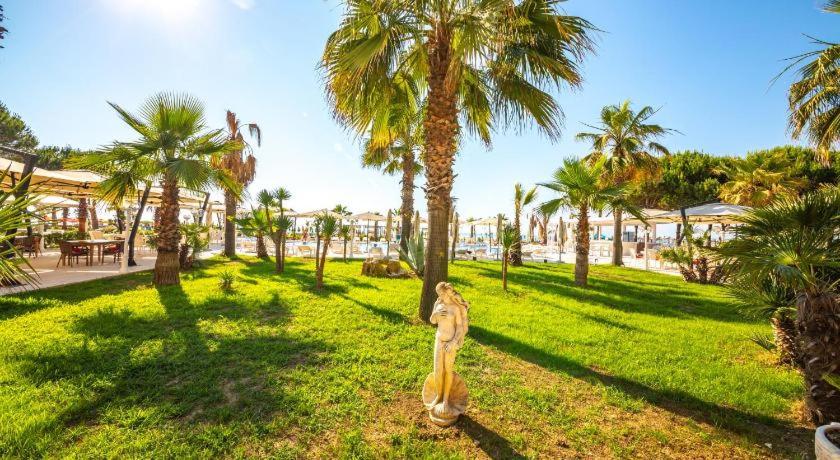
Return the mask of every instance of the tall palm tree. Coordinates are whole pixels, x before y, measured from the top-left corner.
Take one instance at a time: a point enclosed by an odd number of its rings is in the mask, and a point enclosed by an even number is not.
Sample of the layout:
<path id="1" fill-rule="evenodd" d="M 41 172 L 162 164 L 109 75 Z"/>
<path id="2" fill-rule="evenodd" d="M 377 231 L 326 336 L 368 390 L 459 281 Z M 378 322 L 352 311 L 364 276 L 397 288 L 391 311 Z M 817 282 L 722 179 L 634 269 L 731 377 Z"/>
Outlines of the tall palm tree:
<path id="1" fill-rule="evenodd" d="M 247 127 L 249 134 L 256 142 L 259 147 L 261 143 L 261 129 L 256 123 L 242 123 L 232 111 L 227 110 L 226 116 L 227 134 L 229 140 L 242 146 L 240 150 L 230 152 L 223 156 L 217 165 L 228 172 L 244 190 L 255 178 L 256 170 L 256 162 L 251 145 L 246 142 L 242 133 L 242 129 Z M 239 195 L 226 190 L 225 195 L 225 202 L 224 255 L 233 258 L 236 254 L 236 227 L 232 219 L 236 217 L 237 206 L 240 200 Z"/>
<path id="2" fill-rule="evenodd" d="M 840 299 L 838 269 L 840 265 L 840 240 L 836 237 L 840 231 L 840 189 L 833 187 L 814 192 L 802 197 L 782 197 L 762 208 L 756 208 L 739 218 L 740 224 L 736 238 L 721 245 L 716 251 L 723 260 L 730 263 L 733 269 L 730 278 L 734 283 L 758 286 L 771 278 L 793 292 L 796 305 L 797 359 L 805 379 L 806 405 L 810 418 L 817 424 L 840 420 L 840 393 L 826 382 L 825 376 L 840 377 Z"/>
<path id="3" fill-rule="evenodd" d="M 516 183 L 514 189 L 514 222 L 513 226 L 518 235 L 513 243 L 510 252 L 510 261 L 512 266 L 522 266 L 521 231 L 521 216 L 522 208 L 531 204 L 537 198 L 537 188 L 536 186 L 527 191 L 524 190 L 521 183 Z"/>
<path id="4" fill-rule="evenodd" d="M 723 201 L 735 204 L 756 207 L 764 206 L 780 197 L 794 197 L 807 185 L 807 180 L 795 177 L 792 166 L 786 158 L 777 155 L 769 157 L 749 156 L 745 159 L 734 158 L 722 165 L 717 171 L 726 176 L 728 180 L 720 186 L 719 195 Z"/>
<path id="5" fill-rule="evenodd" d="M 180 237 L 179 220 L 179 189 L 183 187 L 194 190 L 203 190 L 220 184 L 236 195 L 242 188 L 227 171 L 214 167 L 226 153 L 242 150 L 242 143 L 225 137 L 223 130 L 208 130 L 205 124 L 203 104 L 197 99 L 186 94 L 160 93 L 146 100 L 137 114 L 132 114 L 116 104 L 109 102 L 124 122 L 140 136 L 134 142 L 118 142 L 116 146 L 125 148 L 128 156 L 124 161 L 141 161 L 149 164 L 150 176 L 162 182 L 162 192 L 160 210 L 160 222 L 156 243 L 158 255 L 155 263 L 154 280 L 155 285 L 167 285 L 180 283 L 178 257 Z"/>
<path id="6" fill-rule="evenodd" d="M 414 212 L 414 185 L 415 177 L 422 173 L 423 123 L 424 114 L 422 107 L 418 106 L 419 98 L 416 87 L 409 84 L 406 75 L 397 72 L 388 82 L 389 98 L 373 109 L 379 111 L 373 116 L 367 133 L 362 160 L 363 166 L 381 169 L 387 175 L 401 175 L 400 246 L 406 252 L 412 231 L 411 219 Z"/>
<path id="7" fill-rule="evenodd" d="M 391 101 L 390 81 L 399 73 L 405 85 L 416 89 L 424 107 L 423 123 L 429 236 L 419 314 L 423 321 L 428 321 L 436 297 L 435 286 L 448 277 L 447 248 L 454 158 L 463 129 L 490 145 L 492 130 L 509 125 L 525 126 L 532 120 L 549 138 L 558 138 L 562 122 L 562 111 L 552 95 L 542 89 L 581 86 L 579 63 L 593 48 L 590 22 L 560 13 L 557 0 L 392 0 L 355 0 L 347 2 L 342 22 L 326 43 L 322 64 L 326 77 L 326 88 L 337 121 L 360 134 L 364 133 L 381 106 Z"/>
<path id="8" fill-rule="evenodd" d="M 68 166 L 83 169 L 89 169 L 101 174 L 106 178 L 96 186 L 98 195 L 114 209 L 122 209 L 124 203 L 129 199 L 133 198 L 137 200 L 138 210 L 133 220 L 129 235 L 127 253 L 129 267 L 137 265 L 134 255 L 135 242 L 142 216 L 147 204 L 152 185 L 152 181 L 156 174 L 154 161 L 125 146 L 118 144 L 98 151 L 79 155 L 71 156 L 67 161 Z"/>
<path id="9" fill-rule="evenodd" d="M 840 142 L 840 44 L 817 39 L 813 39 L 814 44 L 819 45 L 820 49 L 794 57 L 791 65 L 785 71 L 797 67 L 798 80 L 789 87 L 789 104 L 790 110 L 789 125 L 795 138 L 805 135 L 817 151 L 818 156 L 824 164 L 828 164 L 830 157 L 830 150 Z M 840 0 L 829 0 L 824 7 L 825 12 L 840 14 Z"/>
<path id="10" fill-rule="evenodd" d="M 593 162 L 603 157 L 605 161 L 604 169 L 605 175 L 604 180 L 616 183 L 626 183 L 640 181 L 654 174 L 658 168 L 657 154 L 669 155 L 669 150 L 654 140 L 675 131 L 647 121 L 658 111 L 647 105 L 637 112 L 632 109 L 630 100 L 626 100 L 620 104 L 607 106 L 602 109 L 599 123 L 595 125 L 585 125 L 595 130 L 591 132 L 581 132 L 576 135 L 577 140 L 590 142 L 592 150 L 587 159 Z M 623 264 L 622 229 L 622 208 L 618 207 L 612 210 L 614 221 L 612 260 L 613 265 L 619 266 Z"/>
<path id="11" fill-rule="evenodd" d="M 551 182 L 538 184 L 541 186 L 558 193 L 559 197 L 545 202 L 540 205 L 544 212 L 553 213 L 564 207 L 571 209 L 577 213 L 577 221 L 575 248 L 576 253 L 575 272 L 575 284 L 586 287 L 588 280 L 590 239 L 589 230 L 589 212 L 594 211 L 598 212 L 608 209 L 626 193 L 626 185 L 608 183 L 601 178 L 606 172 L 606 158 L 601 158 L 593 162 L 579 159 L 565 159 L 562 167 L 556 170 Z"/>
<path id="12" fill-rule="evenodd" d="M 408 242 L 411 237 L 412 227 L 411 223 L 414 212 L 414 178 L 422 172 L 422 157 L 421 152 L 423 140 L 421 134 L 421 119 L 418 115 L 414 124 L 401 129 L 405 130 L 400 134 L 392 136 L 388 141 L 378 141 L 374 135 L 366 141 L 362 159 L 363 166 L 381 169 L 385 174 L 392 175 L 401 174 L 400 239 L 400 247 L 406 251 Z"/>
<path id="13" fill-rule="evenodd" d="M 79 198 L 77 211 L 78 229 L 79 233 L 84 234 L 87 230 L 88 204 L 87 198 Z"/>

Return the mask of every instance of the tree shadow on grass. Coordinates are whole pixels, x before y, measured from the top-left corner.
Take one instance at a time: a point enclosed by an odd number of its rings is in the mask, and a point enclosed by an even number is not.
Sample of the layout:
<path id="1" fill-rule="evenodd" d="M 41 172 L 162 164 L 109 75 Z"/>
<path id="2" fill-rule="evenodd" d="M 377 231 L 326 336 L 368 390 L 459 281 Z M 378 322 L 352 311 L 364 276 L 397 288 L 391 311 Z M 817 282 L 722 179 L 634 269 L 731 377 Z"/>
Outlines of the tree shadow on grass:
<path id="1" fill-rule="evenodd" d="M 466 414 L 461 416 L 456 427 L 472 439 L 485 453 L 489 457 L 493 459 L 524 459 L 525 457 L 514 449 L 508 440 L 494 431 L 487 428 L 479 422 Z"/>
<path id="2" fill-rule="evenodd" d="M 476 325 L 470 325 L 470 336 L 481 344 L 495 348 L 505 353 L 552 371 L 558 371 L 583 380 L 593 380 L 607 386 L 612 387 L 675 414 L 693 419 L 698 422 L 709 424 L 752 439 L 757 443 L 759 431 L 764 435 L 763 442 L 769 437 L 790 440 L 789 447 L 806 444 L 812 436 L 812 431 L 775 418 L 750 414 L 736 409 L 707 402 L 681 391 L 662 389 L 655 389 L 639 382 L 606 374 L 563 356 L 553 354 L 498 333 Z"/>
<path id="3" fill-rule="evenodd" d="M 317 364 L 329 349 L 323 342 L 293 337 L 278 329 L 268 332 L 258 326 L 247 330 L 248 325 L 279 324 L 288 319 L 288 307 L 275 295 L 255 305 L 253 299 L 247 303 L 233 295 L 228 298 L 211 297 L 195 305 L 180 286 L 158 287 L 157 292 L 165 311 L 162 315 L 140 316 L 127 309 L 104 308 L 78 319 L 70 326 L 73 331 L 84 336 L 80 344 L 57 343 L 46 349 L 17 357 L 21 375 L 36 385 L 50 383 L 79 388 L 81 395 L 57 412 L 51 424 L 43 426 L 43 430 L 57 430 L 78 424 L 98 423 L 107 412 L 108 423 L 125 414 L 146 414 L 131 416 L 169 419 L 177 423 L 224 424 L 233 420 L 259 421 L 267 419 L 277 412 L 294 412 L 301 403 L 285 390 L 283 370 Z"/>
<path id="4" fill-rule="evenodd" d="M 366 310 L 379 316 L 391 324 L 401 324 L 410 325 L 411 321 L 405 316 L 398 312 L 389 309 L 377 307 L 370 303 L 361 301 L 355 298 L 342 294 L 341 297 L 358 305 Z"/>
<path id="5" fill-rule="evenodd" d="M 603 307 L 628 313 L 637 313 L 672 318 L 702 317 L 724 322 L 753 323 L 756 321 L 740 314 L 726 302 L 705 297 L 688 289 L 654 289 L 628 281 L 614 281 L 602 278 L 590 277 L 589 287 L 585 288 L 574 286 L 568 276 L 546 268 L 530 269 L 523 270 L 512 270 L 509 274 L 509 282 L 516 286 L 537 291 L 544 294 L 559 295 L 586 303 L 595 304 Z M 498 276 L 498 271 L 485 267 L 470 267 L 478 272 L 478 276 Z"/>

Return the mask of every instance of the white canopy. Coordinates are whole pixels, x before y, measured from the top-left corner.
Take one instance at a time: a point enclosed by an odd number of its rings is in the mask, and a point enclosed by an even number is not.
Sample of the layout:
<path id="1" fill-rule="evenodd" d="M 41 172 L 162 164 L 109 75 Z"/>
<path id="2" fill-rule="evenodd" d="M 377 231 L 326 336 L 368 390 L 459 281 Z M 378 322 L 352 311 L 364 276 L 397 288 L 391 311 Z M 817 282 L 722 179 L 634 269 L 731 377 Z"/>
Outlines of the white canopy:
<path id="1" fill-rule="evenodd" d="M 351 219 L 359 221 L 385 221 L 386 217 L 376 213 L 370 212 L 366 212 L 364 213 L 356 214 L 351 216 Z"/>
<path id="2" fill-rule="evenodd" d="M 685 214 L 689 222 L 696 223 L 722 223 L 724 224 L 737 222 L 735 218 L 751 210 L 749 207 L 724 203 L 711 203 L 687 208 L 685 208 Z M 677 223 L 681 222 L 682 218 L 680 210 L 676 210 L 655 216 L 654 220 L 658 222 L 673 222 Z"/>
<path id="3" fill-rule="evenodd" d="M 465 224 L 478 226 L 481 225 L 497 225 L 498 221 L 498 217 L 490 217 L 486 218 L 473 221 L 466 222 Z"/>
<path id="4" fill-rule="evenodd" d="M 324 209 L 309 211 L 310 212 L 290 213 L 286 214 L 292 217 L 307 218 L 312 218 L 317 217 L 322 214 L 327 213 L 331 215 L 336 218 L 341 218 L 341 216 L 325 208 Z"/>
<path id="5" fill-rule="evenodd" d="M 55 171 L 39 168 L 35 168 L 30 179 L 30 187 L 34 188 L 39 192 L 46 194 L 77 198 L 90 197 L 95 196 L 97 184 L 103 180 L 102 176 L 88 171 L 70 170 Z M 2 188 L 10 188 L 21 179 L 24 167 L 23 163 L 0 157 L 0 170 L 9 171 L 2 183 Z"/>
<path id="6" fill-rule="evenodd" d="M 663 215 L 670 212 L 666 210 L 651 208 L 642 208 L 642 214 L 649 223 L 654 223 L 659 222 L 658 218 Z M 611 215 L 608 217 L 598 217 L 589 219 L 589 224 L 592 225 L 611 226 L 615 223 L 613 218 Z M 623 214 L 622 225 L 644 225 L 644 222 L 632 215 L 625 212 Z M 667 223 L 671 221 L 663 221 Z"/>
<path id="7" fill-rule="evenodd" d="M 33 199 L 37 206 L 49 208 L 75 208 L 79 205 L 78 201 L 58 196 L 48 195 L 35 195 Z"/>

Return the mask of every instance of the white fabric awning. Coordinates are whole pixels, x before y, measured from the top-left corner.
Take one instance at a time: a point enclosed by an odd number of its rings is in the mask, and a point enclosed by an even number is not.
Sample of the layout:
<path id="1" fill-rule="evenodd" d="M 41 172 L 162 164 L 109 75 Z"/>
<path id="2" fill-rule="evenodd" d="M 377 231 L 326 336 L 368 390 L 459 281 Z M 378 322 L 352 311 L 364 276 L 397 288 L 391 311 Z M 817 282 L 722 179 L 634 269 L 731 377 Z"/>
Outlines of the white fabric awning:
<path id="1" fill-rule="evenodd" d="M 697 206 L 686 208 L 685 213 L 689 222 L 696 223 L 737 223 L 736 217 L 742 215 L 751 210 L 749 207 L 724 203 L 710 203 Z M 676 210 L 656 216 L 654 220 L 658 221 L 679 223 L 683 219 L 680 210 Z"/>
<path id="2" fill-rule="evenodd" d="M 361 221 L 385 221 L 386 217 L 376 213 L 370 212 L 364 212 L 366 213 L 355 214 L 350 217 L 352 220 Z"/>

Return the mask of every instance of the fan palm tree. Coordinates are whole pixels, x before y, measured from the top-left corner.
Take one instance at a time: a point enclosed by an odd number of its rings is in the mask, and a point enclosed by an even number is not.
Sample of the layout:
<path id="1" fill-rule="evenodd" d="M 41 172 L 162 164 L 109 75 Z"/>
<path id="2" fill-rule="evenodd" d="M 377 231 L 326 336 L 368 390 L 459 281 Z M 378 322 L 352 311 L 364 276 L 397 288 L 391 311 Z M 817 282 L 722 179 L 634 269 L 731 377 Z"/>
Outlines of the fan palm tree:
<path id="1" fill-rule="evenodd" d="M 822 48 L 795 57 L 785 71 L 797 67 L 798 80 L 789 87 L 789 125 L 795 138 L 806 136 L 812 145 L 816 148 L 818 156 L 824 164 L 828 164 L 830 157 L 830 150 L 840 142 L 840 44 L 816 39 L 812 42 Z M 840 14 L 840 0 L 829 0 L 824 7 L 825 12 Z"/>
<path id="2" fill-rule="evenodd" d="M 352 228 L 348 225 L 344 225 L 340 227 L 337 235 L 343 240 L 343 261 L 346 262 L 347 260 L 347 245 L 348 241 L 351 237 L 352 233 Z"/>
<path id="3" fill-rule="evenodd" d="M 719 195 L 723 201 L 735 204 L 753 207 L 765 206 L 779 197 L 794 197 L 807 185 L 807 180 L 795 177 L 789 161 L 780 156 L 765 157 L 749 156 L 744 159 L 734 158 L 716 170 L 720 173 L 726 175 L 727 181 L 720 186 Z"/>
<path id="4" fill-rule="evenodd" d="M 397 78 L 407 87 L 413 88 L 420 99 L 416 106 L 428 108 L 423 113 L 423 157 L 426 176 L 429 240 L 418 316 L 427 323 L 436 297 L 435 286 L 448 276 L 447 247 L 454 158 L 463 130 L 490 145 L 492 130 L 511 125 L 523 126 L 532 121 L 551 138 L 558 138 L 562 122 L 562 110 L 546 88 L 579 87 L 582 82 L 578 64 L 593 48 L 590 32 L 594 29 L 587 20 L 559 13 L 557 0 L 466 0 L 460 1 L 428 0 L 355 0 L 347 2 L 342 22 L 326 43 L 322 63 L 326 78 L 326 90 L 337 121 L 361 135 L 366 132 L 374 117 L 383 113 L 380 108 L 393 100 L 390 82 Z"/>
<path id="5" fill-rule="evenodd" d="M 156 239 L 157 253 L 154 274 L 154 283 L 159 286 L 180 283 L 178 253 L 180 240 L 179 219 L 179 191 L 182 186 L 194 190 L 202 190 L 221 184 L 229 193 L 238 194 L 242 187 L 233 179 L 228 171 L 214 167 L 225 154 L 243 149 L 241 142 L 226 138 L 222 130 L 207 130 L 204 117 L 204 109 L 201 102 L 188 94 L 160 93 L 146 100 L 136 116 L 114 103 L 108 102 L 123 121 L 140 136 L 134 142 L 118 142 L 116 146 L 125 148 L 127 153 L 126 162 L 137 161 L 147 163 L 151 171 L 149 176 L 162 182 L 159 231 Z"/>
<path id="6" fill-rule="evenodd" d="M 838 291 L 840 259 L 840 240 L 836 237 L 840 231 L 840 190 L 833 186 L 801 197 L 782 197 L 765 207 L 752 210 L 740 218 L 737 237 L 716 249 L 718 256 L 733 267 L 730 279 L 740 284 L 759 285 L 771 278 L 793 292 L 795 299 L 798 361 L 805 379 L 806 407 L 810 418 L 817 424 L 840 420 L 840 394 L 823 379 L 827 376 L 840 377 L 840 320 L 840 295 Z"/>
<path id="7" fill-rule="evenodd" d="M 271 235 L 273 227 L 270 214 L 267 215 L 262 208 L 258 209 L 252 209 L 249 215 L 241 218 L 237 217 L 233 219 L 233 223 L 238 227 L 243 234 L 256 239 L 256 246 L 257 256 L 261 258 L 267 258 L 268 256 L 264 238 L 266 234 Z"/>
<path id="8" fill-rule="evenodd" d="M 92 170 L 103 175 L 105 179 L 97 185 L 98 195 L 107 203 L 115 209 L 122 209 L 125 202 L 131 198 L 137 198 L 138 210 L 133 220 L 128 239 L 127 262 L 129 266 L 137 266 L 134 254 L 135 242 L 142 216 L 147 204 L 152 185 L 152 180 L 156 174 L 154 161 L 125 146 L 118 144 L 102 150 L 81 155 L 74 155 L 67 159 L 67 165 L 75 168 Z"/>
<path id="9" fill-rule="evenodd" d="M 264 189 L 257 193 L 257 202 L 259 206 L 259 210 L 254 212 L 261 213 L 260 220 L 265 223 L 264 228 L 261 228 L 253 235 L 256 239 L 256 251 L 259 258 L 268 259 L 268 254 L 265 242 L 265 237 L 273 238 L 272 214 L 269 209 L 275 202 L 274 196 L 268 191 Z"/>
<path id="10" fill-rule="evenodd" d="M 365 142 L 362 163 L 364 167 L 378 168 L 388 175 L 401 175 L 400 238 L 400 247 L 405 251 L 412 232 L 411 220 L 414 213 L 414 185 L 415 177 L 422 173 L 423 121 L 423 112 L 417 105 L 418 98 L 413 87 L 404 84 L 405 78 L 399 78 L 390 82 L 392 99 L 380 107 L 381 113 L 374 116 L 368 132 L 368 138 Z"/>
<path id="11" fill-rule="evenodd" d="M 517 241 L 521 239 L 515 227 L 508 224 L 504 226 L 504 227 L 499 235 L 499 242 L 502 249 L 502 279 L 503 289 L 507 292 L 508 268 L 511 252 Z"/>
<path id="12" fill-rule="evenodd" d="M 231 151 L 222 157 L 217 166 L 229 172 L 242 189 L 246 188 L 255 178 L 256 170 L 256 159 L 253 155 L 251 145 L 246 142 L 242 133 L 242 128 L 247 128 L 250 135 L 256 142 L 259 147 L 261 143 L 261 129 L 256 123 L 242 123 L 232 111 L 227 110 L 226 115 L 227 135 L 229 140 L 243 146 L 237 151 Z M 226 190 L 225 195 L 225 204 L 224 253 L 226 257 L 234 257 L 236 253 L 236 228 L 233 220 L 236 216 L 236 211 L 240 198 L 237 194 Z"/>
<path id="13" fill-rule="evenodd" d="M 607 173 L 606 166 L 606 157 L 593 161 L 574 159 L 564 160 L 563 166 L 555 171 L 551 182 L 538 184 L 541 186 L 558 193 L 560 197 L 544 202 L 540 206 L 545 213 L 554 213 L 565 207 L 575 211 L 578 219 L 576 233 L 575 249 L 576 253 L 575 272 L 575 284 L 586 287 L 588 278 L 590 238 L 589 231 L 589 212 L 594 211 L 599 212 L 612 207 L 616 203 L 621 203 L 620 198 L 626 194 L 626 185 L 608 183 L 601 178 Z M 628 210 L 638 214 L 637 210 L 632 208 Z"/>
<path id="14" fill-rule="evenodd" d="M 802 365 L 798 360 L 796 322 L 795 293 L 776 277 L 771 275 L 756 284 L 753 279 L 739 277 L 732 280 L 727 284 L 730 295 L 741 311 L 750 316 L 769 319 L 773 330 L 773 340 L 772 347 L 778 351 L 780 364 L 793 365 Z M 761 346 L 764 340 L 754 340 Z"/>
<path id="15" fill-rule="evenodd" d="M 640 181 L 653 175 L 658 169 L 657 154 L 669 155 L 669 150 L 654 140 L 674 131 L 656 124 L 651 124 L 647 121 L 658 111 L 647 105 L 637 112 L 632 109 L 630 100 L 626 100 L 620 104 L 607 106 L 602 109 L 599 123 L 595 125 L 585 125 L 596 131 L 578 133 L 575 139 L 591 143 L 592 152 L 586 157 L 590 161 L 598 161 L 601 157 L 605 159 L 603 180 L 618 183 L 626 183 Z M 614 221 L 612 260 L 613 265 L 619 266 L 623 264 L 622 229 L 622 207 L 617 207 L 612 210 Z"/>
<path id="16" fill-rule="evenodd" d="M 323 243 L 318 254 L 315 256 L 320 260 L 316 267 L 316 289 L 323 289 L 323 279 L 324 269 L 326 261 L 326 257 L 332 237 L 335 236 L 339 229 L 336 217 L 330 213 L 326 212 L 319 216 L 319 236 Z"/>
<path id="17" fill-rule="evenodd" d="M 523 188 L 521 183 L 516 183 L 514 189 L 514 222 L 513 226 L 518 235 L 512 246 L 510 253 L 510 263 L 514 266 L 522 266 L 521 233 L 521 216 L 522 208 L 531 204 L 537 198 L 537 187 L 535 186 L 526 192 Z"/>

